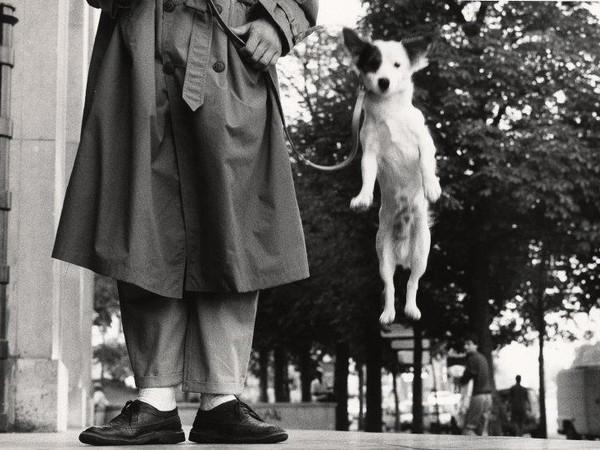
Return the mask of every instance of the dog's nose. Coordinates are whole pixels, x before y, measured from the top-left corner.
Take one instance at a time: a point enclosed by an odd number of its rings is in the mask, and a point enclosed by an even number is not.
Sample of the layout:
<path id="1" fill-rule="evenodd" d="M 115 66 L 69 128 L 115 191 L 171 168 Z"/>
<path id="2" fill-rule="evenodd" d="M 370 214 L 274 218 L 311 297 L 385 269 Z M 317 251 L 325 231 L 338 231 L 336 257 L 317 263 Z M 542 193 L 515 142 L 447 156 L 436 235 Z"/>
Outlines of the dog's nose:
<path id="1" fill-rule="evenodd" d="M 390 80 L 386 78 L 380 78 L 378 81 L 378 85 L 382 92 L 384 92 L 389 88 L 390 84 Z"/>

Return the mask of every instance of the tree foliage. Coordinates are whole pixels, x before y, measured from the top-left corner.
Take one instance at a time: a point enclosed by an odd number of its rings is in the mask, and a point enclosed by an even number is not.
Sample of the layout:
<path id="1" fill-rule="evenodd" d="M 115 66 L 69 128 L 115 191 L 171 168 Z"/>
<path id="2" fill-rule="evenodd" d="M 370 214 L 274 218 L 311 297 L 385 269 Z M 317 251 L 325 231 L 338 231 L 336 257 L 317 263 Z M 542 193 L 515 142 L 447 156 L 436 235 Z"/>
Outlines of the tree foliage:
<path id="1" fill-rule="evenodd" d="M 415 104 L 424 113 L 438 149 L 438 164 L 444 195 L 434 207 L 435 221 L 428 271 L 420 283 L 419 302 L 424 314 L 422 324 L 425 334 L 456 347 L 469 327 L 479 333 L 489 358 L 492 348 L 513 341 L 563 332 L 545 318 L 552 312 L 564 317 L 578 311 L 586 311 L 599 301 L 598 252 L 600 241 L 600 63 L 598 19 L 581 3 L 521 2 L 466 2 L 422 0 L 366 0 L 367 14 L 361 25 L 362 33 L 375 39 L 400 39 L 431 31 L 439 36 L 428 67 L 415 75 Z M 319 173 L 294 160 L 298 195 L 305 228 L 312 277 L 308 280 L 271 291 L 259 309 L 258 342 L 284 342 L 288 347 L 333 349 L 334 342 L 342 338 L 351 342 L 351 356 L 364 361 L 366 324 L 375 321 L 380 308 L 380 284 L 373 241 L 377 226 L 376 208 L 361 216 L 349 212 L 348 203 L 362 184 L 358 162 L 338 173 Z M 292 125 L 296 143 L 307 157 L 327 165 L 341 160 L 350 150 L 350 116 L 358 82 L 337 31 L 322 30 L 297 48 L 298 72 L 283 74 L 284 91 L 302 105 Z M 399 311 L 403 302 L 405 274 L 399 273 L 396 281 Z"/>
<path id="2" fill-rule="evenodd" d="M 415 77 L 418 88 L 414 102 L 425 112 L 439 150 L 440 173 L 445 194 L 439 206 L 437 222 L 434 228 L 434 251 L 430 259 L 431 291 L 440 297 L 444 291 L 455 296 L 453 304 L 468 303 L 473 292 L 473 258 L 484 252 L 489 269 L 488 288 L 492 316 L 499 314 L 506 303 L 521 294 L 530 277 L 531 247 L 542 240 L 555 259 L 567 260 L 577 254 L 586 261 L 600 240 L 600 154 L 597 150 L 600 136 L 600 64 L 598 19 L 581 3 L 519 2 L 470 3 L 395 0 L 370 2 L 365 24 L 375 38 L 399 39 L 426 31 L 438 30 L 439 38 L 429 67 Z"/>
<path id="3" fill-rule="evenodd" d="M 109 342 L 98 345 L 94 348 L 93 355 L 94 360 L 100 363 L 102 368 L 102 379 L 107 375 L 114 380 L 124 381 L 128 377 L 132 375 L 132 372 L 127 351 L 125 344 L 117 342 Z"/>
<path id="4" fill-rule="evenodd" d="M 93 325 L 100 327 L 100 329 L 105 330 L 112 325 L 114 318 L 120 318 L 119 300 L 115 280 L 111 278 L 97 275 L 95 278 L 94 305 L 94 309 L 95 315 Z"/>

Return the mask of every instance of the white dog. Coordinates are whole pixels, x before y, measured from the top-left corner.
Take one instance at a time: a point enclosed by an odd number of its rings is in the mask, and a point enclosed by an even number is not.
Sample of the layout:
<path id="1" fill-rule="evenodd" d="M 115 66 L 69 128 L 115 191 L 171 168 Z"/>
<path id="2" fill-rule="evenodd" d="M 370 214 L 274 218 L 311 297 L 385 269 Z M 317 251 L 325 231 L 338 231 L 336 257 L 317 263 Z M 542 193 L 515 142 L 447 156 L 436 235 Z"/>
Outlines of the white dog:
<path id="1" fill-rule="evenodd" d="M 391 324 L 395 318 L 395 292 L 393 280 L 396 267 L 400 265 L 410 270 L 404 313 L 409 319 L 418 320 L 422 315 L 416 304 L 418 283 L 426 268 L 431 242 L 428 206 L 441 196 L 441 188 L 436 173 L 435 146 L 426 126 L 423 114 L 412 105 L 413 88 L 412 74 L 428 65 L 427 55 L 432 45 L 432 37 L 416 38 L 400 42 L 390 41 L 379 41 L 369 42 L 360 38 L 353 30 L 344 29 L 343 33 L 345 44 L 353 56 L 353 60 L 367 93 L 364 105 L 365 118 L 361 133 L 363 155 L 361 164 L 363 185 L 360 192 L 350 203 L 353 210 L 364 210 L 372 205 L 376 178 L 379 183 L 381 194 L 381 203 L 376 244 L 381 276 L 384 283 L 384 310 L 379 319 L 382 325 Z"/>

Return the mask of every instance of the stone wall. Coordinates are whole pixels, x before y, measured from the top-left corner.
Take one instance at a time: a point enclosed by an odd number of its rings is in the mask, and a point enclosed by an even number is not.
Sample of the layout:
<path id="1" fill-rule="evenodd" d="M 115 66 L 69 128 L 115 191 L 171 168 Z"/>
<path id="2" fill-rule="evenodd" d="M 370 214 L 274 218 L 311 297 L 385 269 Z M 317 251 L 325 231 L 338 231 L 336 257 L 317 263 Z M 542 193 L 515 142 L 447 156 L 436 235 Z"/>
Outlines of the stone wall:
<path id="1" fill-rule="evenodd" d="M 93 293 L 93 276 L 91 272 L 54 260 L 50 256 L 65 190 L 77 147 L 83 105 L 84 89 L 96 15 L 83 0 L 14 0 L 15 16 L 20 20 L 14 29 L 15 64 L 12 81 L 12 116 L 14 131 L 9 164 L 9 181 L 13 199 L 8 238 L 8 263 L 12 271 L 8 294 L 8 336 L 12 367 L 10 372 L 8 397 L 9 427 L 17 431 L 62 431 L 68 426 L 79 427 L 91 422 L 90 378 Z"/>

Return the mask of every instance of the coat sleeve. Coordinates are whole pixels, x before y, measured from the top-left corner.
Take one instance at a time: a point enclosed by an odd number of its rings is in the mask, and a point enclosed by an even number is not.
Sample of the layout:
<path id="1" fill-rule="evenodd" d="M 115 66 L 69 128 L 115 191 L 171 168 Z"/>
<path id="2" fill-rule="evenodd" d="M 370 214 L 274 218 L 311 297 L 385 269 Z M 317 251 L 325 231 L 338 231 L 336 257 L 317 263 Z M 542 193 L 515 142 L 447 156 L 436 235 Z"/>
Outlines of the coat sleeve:
<path id="1" fill-rule="evenodd" d="M 319 6 L 319 0 L 257 0 L 277 27 L 281 36 L 286 38 L 282 40 L 283 48 L 283 55 L 289 53 L 295 45 L 310 33 L 311 27 L 315 27 Z"/>
<path id="2" fill-rule="evenodd" d="M 115 18 L 118 8 L 128 8 L 131 2 L 130 0 L 87 0 L 87 3 L 92 7 L 101 9 L 106 12 L 109 13 L 112 18 Z"/>

